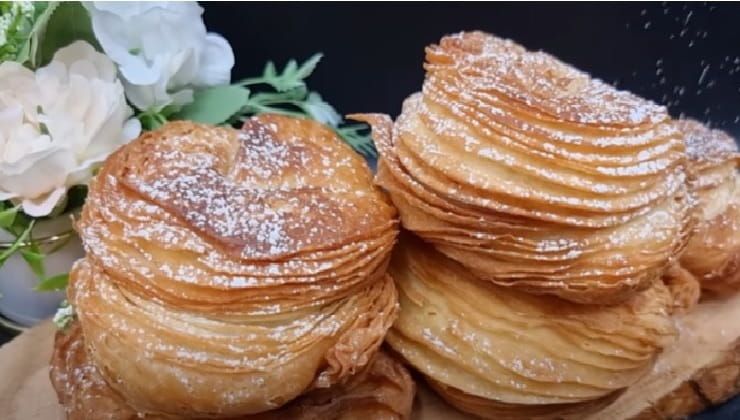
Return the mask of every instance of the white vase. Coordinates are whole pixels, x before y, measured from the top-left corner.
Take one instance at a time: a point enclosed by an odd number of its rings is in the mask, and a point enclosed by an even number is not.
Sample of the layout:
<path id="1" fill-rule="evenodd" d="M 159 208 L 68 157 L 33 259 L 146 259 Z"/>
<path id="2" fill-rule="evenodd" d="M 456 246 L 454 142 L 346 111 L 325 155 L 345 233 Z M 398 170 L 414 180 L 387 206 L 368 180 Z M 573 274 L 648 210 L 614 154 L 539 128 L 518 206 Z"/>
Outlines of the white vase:
<path id="1" fill-rule="evenodd" d="M 17 251 L 5 263 L 0 269 L 0 313 L 5 317 L 23 326 L 31 326 L 53 315 L 64 296 L 64 292 L 41 292 L 34 290 L 40 280 Z M 69 214 L 50 219 L 37 222 L 33 230 L 34 239 L 46 254 L 44 265 L 47 277 L 69 272 L 73 263 L 84 255 L 80 240 L 72 228 L 72 218 Z M 15 240 L 13 236 L 4 231 L 0 230 L 0 249 Z M 57 248 L 54 252 L 47 253 Z"/>

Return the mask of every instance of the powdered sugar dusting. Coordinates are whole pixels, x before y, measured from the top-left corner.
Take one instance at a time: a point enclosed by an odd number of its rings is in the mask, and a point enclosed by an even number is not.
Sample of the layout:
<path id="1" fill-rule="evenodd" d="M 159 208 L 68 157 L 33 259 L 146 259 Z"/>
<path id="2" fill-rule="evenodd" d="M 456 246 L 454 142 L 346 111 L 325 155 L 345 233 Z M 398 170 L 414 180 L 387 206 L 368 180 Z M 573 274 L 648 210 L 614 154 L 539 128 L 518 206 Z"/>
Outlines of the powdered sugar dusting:
<path id="1" fill-rule="evenodd" d="M 552 293 L 584 303 L 619 302 L 654 280 L 669 261 L 673 261 L 685 242 L 690 205 L 686 182 L 686 157 L 681 133 L 663 107 L 612 87 L 544 53 L 528 51 L 512 42 L 479 32 L 450 35 L 427 49 L 426 75 L 421 93 L 410 95 L 393 127 L 391 146 L 383 148 L 377 181 L 390 191 L 406 226 L 485 279 L 535 292 Z"/>
<path id="2" fill-rule="evenodd" d="M 250 313 L 275 313 L 291 308 L 315 306 L 340 298 L 369 280 L 377 279 L 396 234 L 395 211 L 373 186 L 370 171 L 330 130 L 317 128 L 318 124 L 289 118 L 261 117 L 248 123 L 243 132 L 181 124 L 169 129 L 167 138 L 143 138 L 129 145 L 103 168 L 93 184 L 78 228 L 89 257 L 148 297 L 181 306 L 185 301 L 191 310 L 210 312 L 215 306 L 226 312 L 242 311 L 248 306 Z M 274 288 L 281 293 L 266 293 L 267 288 Z"/>
<path id="3" fill-rule="evenodd" d="M 557 119 L 586 124 L 636 124 L 655 123 L 669 119 L 666 108 L 658 105 L 625 91 L 621 91 L 570 66 L 543 52 L 529 52 L 512 41 L 498 38 L 479 32 L 464 32 L 444 37 L 439 44 L 428 47 L 426 68 L 430 72 L 444 72 L 451 63 L 462 78 L 461 83 L 482 88 L 508 96 Z"/>
<path id="4" fill-rule="evenodd" d="M 398 230 L 394 209 L 373 185 L 369 169 L 333 132 L 314 122 L 275 116 L 261 116 L 249 121 L 242 132 L 181 122 L 147 133 L 112 156 L 94 179 L 78 227 L 88 255 L 71 272 L 70 295 L 85 330 L 88 350 L 108 384 L 128 398 L 134 395 L 159 412 L 197 417 L 213 415 L 233 418 L 262 399 L 266 409 L 275 408 L 305 392 L 315 380 L 331 385 L 370 362 L 394 316 L 397 302 L 392 280 L 383 274 Z M 164 387 L 172 391 L 163 399 L 158 391 Z M 202 400 L 193 408 L 193 394 Z"/>
<path id="5" fill-rule="evenodd" d="M 684 139 L 687 153 L 690 159 L 702 162 L 720 162 L 738 157 L 738 149 L 737 144 L 733 138 L 725 132 L 721 130 L 709 128 L 697 121 L 691 120 L 681 120 L 676 123 L 684 134 Z"/>
<path id="6" fill-rule="evenodd" d="M 152 159 L 161 162 L 155 171 L 130 174 L 123 180 L 128 186 L 169 211 L 181 217 L 198 230 L 238 251 L 243 258 L 261 259 L 283 255 L 289 255 L 306 249 L 330 247 L 345 238 L 355 236 L 375 227 L 378 215 L 364 212 L 358 205 L 364 196 L 347 189 L 343 183 L 321 184 L 313 177 L 303 175 L 304 165 L 319 165 L 327 168 L 321 178 L 330 179 L 336 170 L 343 167 L 353 171 L 355 162 L 341 155 L 342 149 L 319 150 L 325 154 L 318 159 L 316 148 L 311 149 L 311 143 L 297 138 L 287 141 L 269 126 L 253 121 L 245 123 L 245 128 L 238 136 L 238 152 L 229 169 L 218 166 L 219 159 L 215 155 L 166 149 L 154 152 Z M 179 143 L 178 139 L 173 139 L 173 145 Z"/>

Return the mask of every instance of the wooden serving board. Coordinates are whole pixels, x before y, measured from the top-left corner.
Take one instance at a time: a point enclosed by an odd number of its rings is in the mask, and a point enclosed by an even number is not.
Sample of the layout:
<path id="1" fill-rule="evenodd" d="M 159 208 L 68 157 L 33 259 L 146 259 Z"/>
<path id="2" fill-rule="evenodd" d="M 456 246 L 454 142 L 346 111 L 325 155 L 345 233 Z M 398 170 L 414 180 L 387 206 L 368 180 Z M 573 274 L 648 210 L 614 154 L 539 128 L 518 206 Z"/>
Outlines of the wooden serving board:
<path id="1" fill-rule="evenodd" d="M 666 410 L 681 408 L 697 411 L 712 403 L 720 402 L 740 390 L 740 293 L 728 299 L 701 304 L 689 314 L 676 320 L 681 333 L 677 342 L 660 356 L 652 372 L 628 390 L 610 406 L 591 416 L 588 420 L 641 418 L 645 419 L 665 417 Z M 48 322 L 27 331 L 0 349 L 0 412 L 7 420 L 63 420 L 64 416 L 48 378 L 48 363 L 51 353 L 54 330 L 52 323 Z M 420 384 L 413 420 L 461 420 L 469 417 L 453 409 Z"/>

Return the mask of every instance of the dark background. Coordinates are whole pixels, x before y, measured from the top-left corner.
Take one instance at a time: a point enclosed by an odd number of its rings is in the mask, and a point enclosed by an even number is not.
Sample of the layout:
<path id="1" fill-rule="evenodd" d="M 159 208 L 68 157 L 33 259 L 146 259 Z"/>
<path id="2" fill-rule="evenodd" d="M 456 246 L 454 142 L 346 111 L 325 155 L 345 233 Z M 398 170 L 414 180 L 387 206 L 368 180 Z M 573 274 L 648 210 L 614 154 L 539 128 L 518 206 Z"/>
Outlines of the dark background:
<path id="1" fill-rule="evenodd" d="M 740 4 L 672 3 L 397 3 L 390 4 L 351 3 L 282 3 L 276 4 L 235 4 L 203 3 L 206 23 L 210 31 L 221 33 L 231 44 L 237 58 L 233 79 L 260 74 L 266 60 L 273 60 L 282 66 L 290 57 L 302 61 L 316 52 L 324 52 L 324 59 L 309 81 L 309 87 L 317 91 L 341 113 L 373 111 L 398 115 L 403 98 L 420 89 L 423 76 L 424 47 L 448 33 L 478 29 L 513 39 L 530 49 L 544 50 L 602 79 L 667 105 L 676 117 L 683 113 L 727 130 L 740 138 Z"/>

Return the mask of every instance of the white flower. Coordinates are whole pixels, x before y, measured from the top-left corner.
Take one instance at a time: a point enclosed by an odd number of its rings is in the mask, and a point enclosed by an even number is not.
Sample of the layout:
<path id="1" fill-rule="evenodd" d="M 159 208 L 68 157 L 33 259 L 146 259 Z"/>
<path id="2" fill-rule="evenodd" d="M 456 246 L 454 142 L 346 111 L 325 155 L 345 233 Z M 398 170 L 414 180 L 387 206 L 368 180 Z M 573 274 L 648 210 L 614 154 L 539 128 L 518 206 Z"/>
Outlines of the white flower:
<path id="1" fill-rule="evenodd" d="M 159 110 L 168 105 L 180 106 L 192 102 L 193 88 L 224 84 L 230 82 L 230 73 L 234 63 L 233 51 L 227 41 L 219 35 L 207 32 L 202 17 L 203 9 L 195 2 L 88 2 L 86 7 L 90 14 L 94 33 L 104 51 L 119 67 L 128 99 L 140 110 Z"/>
<path id="2" fill-rule="evenodd" d="M 138 136 L 141 128 L 137 119 L 129 119 L 133 112 L 126 104 L 122 85 L 117 78 L 114 64 L 104 55 L 97 52 L 85 41 L 78 41 L 57 51 L 50 63 L 34 72 L 14 62 L 3 62 L 0 66 L 0 200 L 10 199 L 21 204 L 25 213 L 37 217 L 49 214 L 59 202 L 69 187 L 87 182 L 96 166 L 118 147 Z"/>

